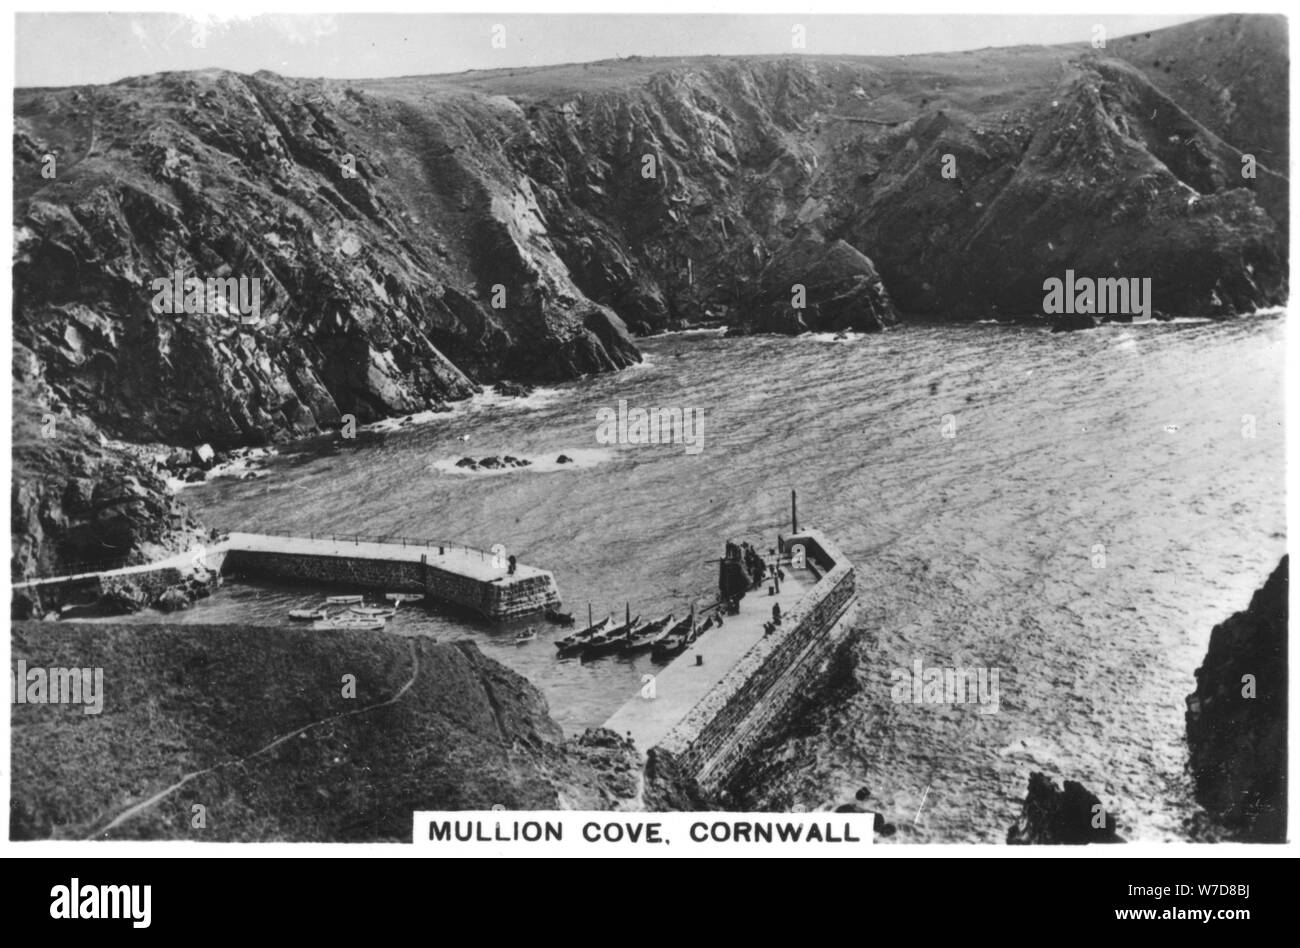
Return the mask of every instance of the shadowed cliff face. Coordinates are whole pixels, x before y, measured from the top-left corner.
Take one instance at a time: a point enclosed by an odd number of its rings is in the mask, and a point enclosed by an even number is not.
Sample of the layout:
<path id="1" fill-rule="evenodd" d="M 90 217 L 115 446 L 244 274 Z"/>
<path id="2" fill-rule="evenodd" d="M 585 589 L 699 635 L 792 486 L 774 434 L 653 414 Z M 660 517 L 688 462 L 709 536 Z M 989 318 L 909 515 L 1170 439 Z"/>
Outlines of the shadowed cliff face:
<path id="1" fill-rule="evenodd" d="M 406 79 L 340 82 L 212 72 L 160 74 L 99 87 L 20 91 L 15 95 L 15 356 L 46 400 L 18 411 L 66 410 L 125 440 L 224 447 L 278 440 L 334 426 L 348 413 L 361 422 L 441 405 L 498 378 L 551 381 L 622 368 L 640 359 L 631 335 L 711 319 L 743 331 L 880 330 L 904 312 L 970 318 L 1039 312 L 1044 280 L 1072 269 L 1080 276 L 1150 278 L 1157 315 L 1227 315 L 1285 301 L 1287 182 L 1273 173 L 1255 127 L 1274 113 L 1233 113 L 1165 77 L 1157 89 L 1142 68 L 1082 44 L 896 58 L 763 57 L 638 60 Z M 180 315 L 156 312 L 154 281 L 172 276 L 258 280 L 260 311 L 242 318 L 213 305 Z M 1228 25 L 1164 44 L 1179 49 L 1212 33 L 1229 65 L 1237 43 L 1275 59 L 1286 49 L 1258 38 L 1286 31 L 1284 20 L 1222 20 Z M 1234 77 L 1223 66 L 1214 79 L 1240 99 L 1250 96 L 1269 69 Z M 1260 155 L 1255 178 L 1242 178 L 1241 152 Z"/>
<path id="2" fill-rule="evenodd" d="M 1286 838 L 1288 557 L 1284 557 L 1265 584 L 1254 595 L 1247 610 L 1236 613 L 1213 629 L 1204 664 L 1196 671 L 1196 691 L 1187 698 L 1186 725 L 1191 767 L 1199 802 L 1241 840 L 1282 843 Z"/>

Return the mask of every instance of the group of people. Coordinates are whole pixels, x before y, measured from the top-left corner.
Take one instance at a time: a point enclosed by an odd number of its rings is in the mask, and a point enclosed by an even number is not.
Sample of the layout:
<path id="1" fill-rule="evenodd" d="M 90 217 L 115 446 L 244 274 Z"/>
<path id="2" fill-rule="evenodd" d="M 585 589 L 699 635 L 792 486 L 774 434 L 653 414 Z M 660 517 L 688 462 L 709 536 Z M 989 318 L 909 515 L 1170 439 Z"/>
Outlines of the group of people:
<path id="1" fill-rule="evenodd" d="M 719 589 L 722 606 L 718 613 L 738 614 L 740 601 L 747 592 L 761 587 L 764 583 L 774 582 L 779 592 L 779 583 L 785 580 L 785 575 L 779 564 L 778 551 L 782 543 L 778 539 L 778 548 L 770 550 L 767 559 L 747 541 L 739 544 L 727 541 L 724 557 L 720 562 Z M 765 633 L 770 634 L 783 622 L 779 604 L 774 604 L 770 621 L 765 624 Z"/>

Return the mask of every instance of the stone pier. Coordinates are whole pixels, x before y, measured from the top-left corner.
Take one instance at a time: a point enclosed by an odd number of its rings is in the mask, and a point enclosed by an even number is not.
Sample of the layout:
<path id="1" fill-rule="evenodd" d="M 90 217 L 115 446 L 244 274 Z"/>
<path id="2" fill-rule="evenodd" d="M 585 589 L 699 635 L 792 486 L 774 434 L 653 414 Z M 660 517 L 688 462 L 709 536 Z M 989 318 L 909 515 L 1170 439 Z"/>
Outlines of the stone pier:
<path id="1" fill-rule="evenodd" d="M 782 556 L 789 556 L 796 544 L 803 547 L 807 567 L 784 566 L 787 577 L 778 596 L 768 595 L 765 588 L 750 591 L 741 601 L 740 615 L 726 617 L 723 626 L 712 628 L 655 677 L 654 698 L 636 696 L 603 725 L 621 735 L 629 734 L 643 753 L 653 746 L 672 755 L 706 792 L 717 791 L 764 736 L 785 719 L 826 668 L 833 653 L 848 632 L 854 613 L 856 578 L 853 566 L 820 531 L 806 530 L 784 540 Z M 774 602 L 781 604 L 782 624 L 769 634 L 763 630 Z"/>
<path id="2" fill-rule="evenodd" d="M 102 595 L 124 582 L 140 587 L 175 585 L 197 567 L 247 578 L 337 586 L 341 591 L 352 590 L 421 593 L 432 599 L 470 609 L 493 621 L 505 621 L 535 614 L 560 605 L 557 585 L 551 572 L 518 563 L 513 574 L 492 553 L 456 545 L 410 541 L 378 541 L 334 536 L 305 538 L 232 532 L 223 540 L 156 563 L 91 574 L 34 580 L 13 585 L 52 603 L 64 599 L 74 590 L 83 599 Z"/>

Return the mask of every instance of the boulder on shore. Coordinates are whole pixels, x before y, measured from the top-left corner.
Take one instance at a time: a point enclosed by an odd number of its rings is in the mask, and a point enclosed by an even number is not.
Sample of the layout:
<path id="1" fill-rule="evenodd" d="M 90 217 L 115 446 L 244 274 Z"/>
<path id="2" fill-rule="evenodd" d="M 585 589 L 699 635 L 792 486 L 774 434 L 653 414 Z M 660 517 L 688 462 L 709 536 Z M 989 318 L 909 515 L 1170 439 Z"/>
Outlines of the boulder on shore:
<path id="1" fill-rule="evenodd" d="M 1021 816 L 1007 831 L 1008 845 L 1077 845 L 1091 843 L 1119 843 L 1125 841 L 1118 835 L 1115 819 L 1098 798 L 1079 783 L 1066 780 L 1063 791 L 1043 773 L 1035 771 L 1031 774 Z"/>
<path id="2" fill-rule="evenodd" d="M 192 452 L 192 463 L 196 466 L 205 470 L 211 469 L 215 462 L 215 453 L 211 445 L 205 443 L 195 447 Z"/>
<path id="3" fill-rule="evenodd" d="M 1195 674 L 1198 686 L 1187 698 L 1186 724 L 1190 766 L 1198 802 L 1218 821 L 1243 840 L 1257 842 L 1286 841 L 1287 693 L 1288 558 L 1284 556 L 1262 588 L 1256 591 L 1248 607 L 1213 628 L 1205 660 Z"/>
<path id="4" fill-rule="evenodd" d="M 503 380 L 495 383 L 493 389 L 497 394 L 508 397 L 525 397 L 532 393 L 532 387 L 521 383 Z"/>
<path id="5" fill-rule="evenodd" d="M 1090 314 L 1076 314 L 1055 315 L 1050 317 L 1051 329 L 1052 333 L 1082 330 L 1096 328 L 1098 323 L 1094 316 Z"/>

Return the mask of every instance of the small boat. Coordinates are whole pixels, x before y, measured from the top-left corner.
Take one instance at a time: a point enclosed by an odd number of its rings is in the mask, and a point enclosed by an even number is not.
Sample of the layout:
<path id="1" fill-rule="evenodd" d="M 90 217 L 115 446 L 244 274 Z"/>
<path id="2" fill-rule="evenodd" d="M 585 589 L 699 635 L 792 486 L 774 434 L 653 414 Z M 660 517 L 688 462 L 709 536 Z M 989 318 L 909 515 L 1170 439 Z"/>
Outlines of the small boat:
<path id="1" fill-rule="evenodd" d="M 318 608 L 314 609 L 295 609 L 289 611 L 289 617 L 295 620 L 322 620 L 327 618 L 329 614 L 327 610 L 323 608 Z"/>
<path id="2" fill-rule="evenodd" d="M 397 603 L 418 601 L 424 599 L 424 595 L 420 593 L 394 593 L 390 592 L 384 594 L 384 599 L 389 602 Z"/>
<path id="3" fill-rule="evenodd" d="M 374 618 L 391 618 L 396 614 L 400 605 L 400 601 L 392 608 L 353 605 L 349 608 L 348 612 L 352 614 L 362 616 Z"/>
<path id="4" fill-rule="evenodd" d="M 551 609 L 547 609 L 544 614 L 545 619 L 550 622 L 561 625 L 567 626 L 574 625 L 575 619 L 571 613 L 562 613 Z"/>
<path id="5" fill-rule="evenodd" d="M 364 597 L 360 595 L 343 595 L 341 596 L 332 596 L 326 597 L 326 603 L 332 605 L 353 605 L 363 603 Z"/>
<path id="6" fill-rule="evenodd" d="M 369 618 L 357 616 L 336 616 L 313 623 L 312 628 L 316 630 L 376 631 L 385 628 L 386 620 L 382 618 Z"/>
<path id="7" fill-rule="evenodd" d="M 618 626 L 588 641 L 582 648 L 581 659 L 585 661 L 599 657 L 619 651 L 629 636 L 631 631 L 636 628 L 640 621 L 638 616 L 629 622 Z"/>
<path id="8" fill-rule="evenodd" d="M 649 622 L 637 627 L 627 636 L 620 649 L 621 654 L 633 654 L 652 647 L 672 622 L 674 616 L 670 614 L 657 620 Z"/>
<path id="9" fill-rule="evenodd" d="M 608 630 L 612 626 L 613 620 L 611 616 L 588 627 L 556 641 L 555 644 L 557 649 L 562 655 L 576 651 L 592 639 Z"/>
<path id="10" fill-rule="evenodd" d="M 687 617 L 682 622 L 677 624 L 656 642 L 652 648 L 652 659 L 662 661 L 675 656 L 682 652 L 712 626 L 713 622 L 712 616 L 706 623 L 699 625 L 692 625 L 691 618 Z"/>
<path id="11" fill-rule="evenodd" d="M 531 627 L 526 630 L 515 635 L 514 640 L 516 645 L 532 641 L 537 638 L 537 630 Z"/>

